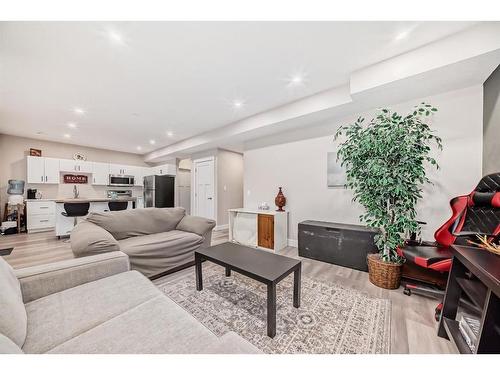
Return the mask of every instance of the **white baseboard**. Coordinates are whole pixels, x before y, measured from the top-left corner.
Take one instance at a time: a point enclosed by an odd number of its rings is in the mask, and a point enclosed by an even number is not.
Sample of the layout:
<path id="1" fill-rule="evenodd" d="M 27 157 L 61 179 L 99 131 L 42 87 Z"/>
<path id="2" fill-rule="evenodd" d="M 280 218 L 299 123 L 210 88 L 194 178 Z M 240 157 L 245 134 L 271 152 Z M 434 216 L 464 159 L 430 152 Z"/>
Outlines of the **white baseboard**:
<path id="1" fill-rule="evenodd" d="M 223 225 L 216 225 L 213 230 L 213 231 L 217 231 L 226 230 L 229 228 L 229 225 L 227 224 Z"/>
<path id="2" fill-rule="evenodd" d="M 288 246 L 293 247 L 298 247 L 298 240 L 290 239 L 290 238 L 287 240 Z"/>

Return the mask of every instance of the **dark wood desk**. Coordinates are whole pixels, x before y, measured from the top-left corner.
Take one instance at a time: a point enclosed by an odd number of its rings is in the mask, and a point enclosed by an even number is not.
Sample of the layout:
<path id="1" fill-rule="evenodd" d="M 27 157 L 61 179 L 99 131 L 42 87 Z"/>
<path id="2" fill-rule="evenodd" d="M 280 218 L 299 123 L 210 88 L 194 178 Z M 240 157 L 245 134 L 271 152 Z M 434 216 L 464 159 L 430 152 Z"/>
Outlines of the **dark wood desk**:
<path id="1" fill-rule="evenodd" d="M 473 354 L 460 333 L 458 323 L 456 319 L 460 298 L 464 294 L 482 311 L 480 322 L 480 330 L 475 353 L 500 353 L 500 256 L 496 255 L 475 247 L 461 246 L 452 246 L 453 262 L 449 275 L 442 313 L 438 331 L 438 336 L 450 339 L 456 346 L 460 353 Z"/>
<path id="2" fill-rule="evenodd" d="M 242 274 L 267 285 L 267 333 L 269 337 L 274 337 L 276 333 L 276 286 L 278 282 L 282 280 L 291 273 L 294 272 L 293 306 L 297 308 L 300 307 L 301 271 L 301 261 L 299 260 L 279 255 L 263 250 L 248 247 L 233 243 L 228 242 L 218 245 L 196 251 L 195 256 L 196 288 L 199 292 L 203 288 L 202 275 L 202 261 L 207 260 L 225 267 L 225 272 L 226 276 L 230 276 L 231 270 Z"/>

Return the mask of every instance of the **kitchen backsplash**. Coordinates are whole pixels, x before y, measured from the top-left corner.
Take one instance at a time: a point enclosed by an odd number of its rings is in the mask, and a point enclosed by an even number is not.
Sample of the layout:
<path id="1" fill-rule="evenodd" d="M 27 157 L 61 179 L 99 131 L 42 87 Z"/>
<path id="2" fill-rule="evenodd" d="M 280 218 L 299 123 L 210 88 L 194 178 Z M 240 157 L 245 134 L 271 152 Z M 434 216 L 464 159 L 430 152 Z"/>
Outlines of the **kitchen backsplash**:
<path id="1" fill-rule="evenodd" d="M 140 187 L 119 187 L 97 186 L 89 184 L 77 184 L 80 198 L 91 198 L 106 197 L 106 190 L 132 190 L 133 197 L 142 196 L 144 190 Z M 74 184 L 60 184 L 56 185 L 36 184 L 26 184 L 25 192 L 29 188 L 33 188 L 42 193 L 42 198 L 46 198 L 50 199 L 55 198 L 71 198 L 73 195 L 73 188 Z"/>

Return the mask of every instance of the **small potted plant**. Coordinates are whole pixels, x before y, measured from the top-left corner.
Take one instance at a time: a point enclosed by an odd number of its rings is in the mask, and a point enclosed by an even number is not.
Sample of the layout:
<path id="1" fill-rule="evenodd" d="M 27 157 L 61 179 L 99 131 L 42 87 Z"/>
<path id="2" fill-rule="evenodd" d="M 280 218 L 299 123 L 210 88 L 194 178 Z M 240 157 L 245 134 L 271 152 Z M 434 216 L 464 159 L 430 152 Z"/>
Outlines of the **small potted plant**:
<path id="1" fill-rule="evenodd" d="M 368 255 L 369 280 L 377 286 L 389 289 L 399 288 L 401 277 L 401 268 L 404 261 L 397 253 L 397 248 L 403 245 L 409 233 L 420 233 L 420 226 L 416 219 L 416 203 L 421 198 L 422 186 L 430 181 L 426 175 L 426 163 L 439 168 L 437 162 L 431 155 L 431 147 L 434 143 L 441 151 L 442 147 L 441 139 L 433 133 L 428 123 L 429 118 L 438 110 L 434 107 L 422 102 L 409 113 L 403 116 L 386 108 L 380 109 L 368 125 L 364 127 L 364 118 L 359 118 L 352 124 L 340 127 L 335 134 L 335 140 L 342 135 L 346 139 L 338 146 L 337 158 L 346 170 L 346 187 L 352 189 L 355 201 L 359 202 L 365 209 L 365 213 L 360 216 L 360 220 L 369 226 L 379 230 L 374 242 L 380 253 Z"/>

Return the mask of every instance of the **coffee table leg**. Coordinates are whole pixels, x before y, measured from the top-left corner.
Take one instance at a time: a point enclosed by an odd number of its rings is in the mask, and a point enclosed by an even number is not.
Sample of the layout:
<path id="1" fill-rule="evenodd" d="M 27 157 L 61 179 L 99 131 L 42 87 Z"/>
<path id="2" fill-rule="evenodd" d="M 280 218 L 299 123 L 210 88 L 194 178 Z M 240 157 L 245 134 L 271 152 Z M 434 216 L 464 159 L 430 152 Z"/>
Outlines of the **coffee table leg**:
<path id="1" fill-rule="evenodd" d="M 297 308 L 300 307 L 301 291 L 301 266 L 300 264 L 294 272 L 294 279 L 293 300 L 293 306 Z"/>
<path id="2" fill-rule="evenodd" d="M 276 284 L 271 283 L 267 285 L 267 335 L 272 338 L 276 336 Z"/>
<path id="3" fill-rule="evenodd" d="M 231 269 L 229 267 L 225 267 L 225 276 L 227 277 L 231 276 Z"/>
<path id="4" fill-rule="evenodd" d="M 196 290 L 200 292 L 203 288 L 202 275 L 202 261 L 201 256 L 199 256 L 196 252 L 195 254 L 195 266 L 196 286 Z"/>

